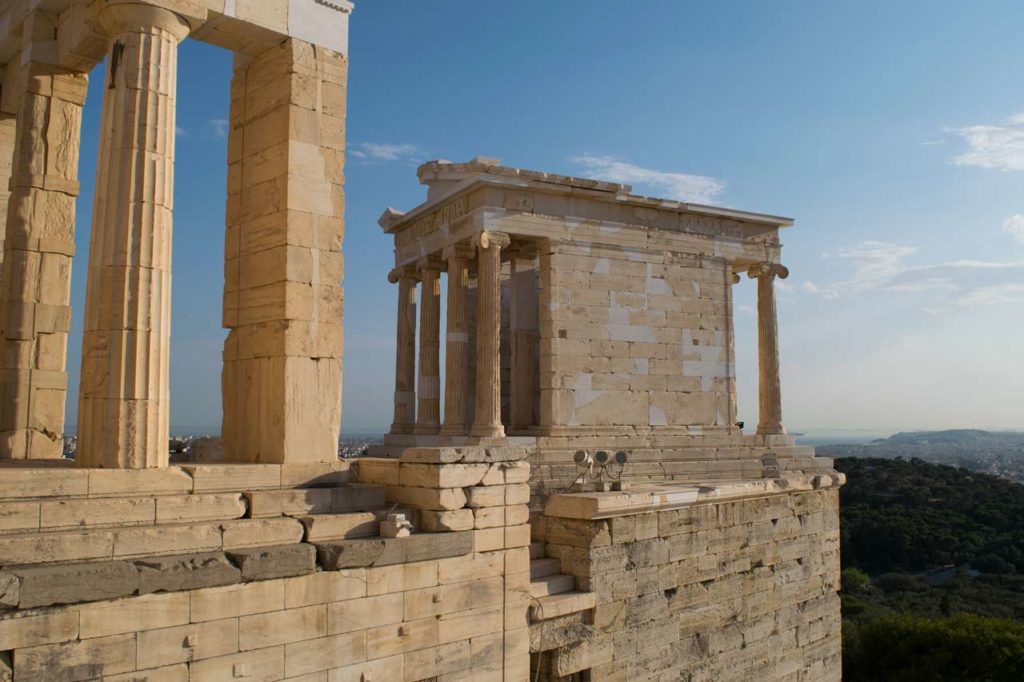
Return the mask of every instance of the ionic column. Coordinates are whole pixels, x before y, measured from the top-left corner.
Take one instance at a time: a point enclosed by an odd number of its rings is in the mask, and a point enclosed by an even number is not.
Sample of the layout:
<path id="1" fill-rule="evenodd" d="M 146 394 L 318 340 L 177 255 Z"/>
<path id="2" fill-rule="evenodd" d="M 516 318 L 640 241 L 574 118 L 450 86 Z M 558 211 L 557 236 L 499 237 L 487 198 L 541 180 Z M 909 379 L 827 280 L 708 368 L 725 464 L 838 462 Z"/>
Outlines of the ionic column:
<path id="1" fill-rule="evenodd" d="M 67 377 L 66 355 L 70 316 L 71 263 L 74 252 L 75 203 L 78 192 L 77 174 L 82 112 L 87 86 L 87 75 L 31 60 L 21 68 L 21 87 L 16 142 L 10 176 L 10 192 L 5 241 L 0 350 L 0 459 L 58 458 L 62 456 Z M 53 36 L 54 26 L 40 11 L 31 15 L 34 31 Z"/>
<path id="2" fill-rule="evenodd" d="M 501 298 L 500 272 L 501 268 L 501 249 L 509 245 L 510 241 L 508 235 L 502 233 L 484 232 L 473 238 L 478 252 L 478 297 L 476 329 L 476 371 L 475 414 L 471 435 L 479 437 L 492 438 L 504 437 L 505 431 L 501 421 L 500 388 L 500 344 Z"/>
<path id="3" fill-rule="evenodd" d="M 736 395 L 736 365 L 735 342 L 734 307 L 734 297 L 733 286 L 741 281 L 741 276 L 731 270 L 731 266 L 726 266 L 726 275 L 725 291 L 726 301 L 726 358 L 728 397 L 728 426 L 730 430 L 736 427 L 738 415 Z"/>
<path id="4" fill-rule="evenodd" d="M 448 269 L 447 290 L 445 397 L 445 409 L 444 424 L 440 432 L 445 435 L 466 435 L 468 426 L 469 370 L 469 260 L 472 254 L 472 248 L 464 244 L 448 246 L 444 253 Z"/>
<path id="5" fill-rule="evenodd" d="M 389 281 L 398 285 L 397 345 L 394 402 L 394 416 L 391 430 L 392 434 L 406 434 L 411 433 L 415 424 L 416 336 L 416 292 L 418 280 L 412 268 L 397 268 L 389 273 Z"/>
<path id="6" fill-rule="evenodd" d="M 156 6 L 110 2 L 98 10 L 97 19 L 110 37 L 88 266 L 79 411 L 77 465 L 90 467 L 145 468 L 165 466 L 168 461 L 170 290 L 177 45 L 189 32 L 189 24 L 180 15 Z"/>
<path id="7" fill-rule="evenodd" d="M 532 259 L 517 255 L 511 259 L 510 334 L 511 350 L 510 373 L 510 426 L 516 430 L 535 425 L 534 412 L 536 396 L 534 351 L 538 324 L 538 300 L 536 282 L 536 272 Z"/>
<path id="8" fill-rule="evenodd" d="M 443 266 L 439 260 L 427 258 L 421 261 L 418 266 L 422 287 L 420 314 L 419 359 L 419 379 L 417 389 L 417 405 L 416 424 L 413 432 L 417 434 L 432 435 L 438 433 L 440 421 L 440 369 L 439 365 L 440 327 L 440 273 Z"/>
<path id="9" fill-rule="evenodd" d="M 776 276 L 784 279 L 789 276 L 788 269 L 778 264 L 770 263 L 759 263 L 749 268 L 748 275 L 757 280 L 759 382 L 759 420 L 757 434 L 762 435 L 785 434 L 781 416 L 781 401 L 777 321 L 774 282 Z"/>

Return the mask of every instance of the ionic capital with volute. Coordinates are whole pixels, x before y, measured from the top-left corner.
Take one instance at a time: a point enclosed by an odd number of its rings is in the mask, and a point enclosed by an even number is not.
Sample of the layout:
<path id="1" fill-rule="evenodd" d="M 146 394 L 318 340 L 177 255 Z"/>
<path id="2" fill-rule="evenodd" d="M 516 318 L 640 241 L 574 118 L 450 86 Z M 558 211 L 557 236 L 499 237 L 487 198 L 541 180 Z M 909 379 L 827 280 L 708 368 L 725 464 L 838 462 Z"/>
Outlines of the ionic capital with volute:
<path id="1" fill-rule="evenodd" d="M 390 283 L 395 284 L 404 279 L 411 279 L 419 281 L 419 275 L 417 269 L 413 266 L 407 266 L 394 267 L 388 274 L 387 278 Z"/>
<path id="2" fill-rule="evenodd" d="M 765 277 L 777 277 L 781 279 L 786 279 L 789 275 L 789 269 L 779 263 L 762 262 L 750 266 L 747 272 L 748 276 L 753 279 Z"/>
<path id="3" fill-rule="evenodd" d="M 472 247 L 479 250 L 486 250 L 493 246 L 503 249 L 509 246 L 511 242 L 511 238 L 509 234 L 503 232 L 487 231 L 476 233 L 472 238 Z"/>

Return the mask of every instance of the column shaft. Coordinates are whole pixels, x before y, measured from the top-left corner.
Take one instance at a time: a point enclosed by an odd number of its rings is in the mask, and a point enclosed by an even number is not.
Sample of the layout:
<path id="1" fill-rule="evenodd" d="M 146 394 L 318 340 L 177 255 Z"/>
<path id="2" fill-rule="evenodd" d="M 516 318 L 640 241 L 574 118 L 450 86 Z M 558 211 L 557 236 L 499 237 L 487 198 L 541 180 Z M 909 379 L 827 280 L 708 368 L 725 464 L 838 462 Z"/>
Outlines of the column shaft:
<path id="1" fill-rule="evenodd" d="M 501 264 L 501 249 L 508 244 L 508 236 L 497 233 L 483 233 L 476 238 L 478 250 L 478 297 L 476 335 L 476 403 L 474 421 L 471 434 L 478 437 L 491 438 L 504 437 L 505 433 L 501 420 L 500 405 L 500 344 L 501 298 L 500 274 Z"/>
<path id="2" fill-rule="evenodd" d="M 10 174 L 10 194 L 6 222 L 1 326 L 3 330 L 0 377 L 0 458 L 58 458 L 62 456 L 67 377 L 66 354 L 70 315 L 71 262 L 74 251 L 75 200 L 78 194 L 77 172 L 82 110 L 87 90 L 87 76 L 33 61 L 23 67 L 24 90 L 21 94 L 15 145 Z"/>
<path id="3" fill-rule="evenodd" d="M 785 434 L 781 416 L 781 399 L 777 321 L 777 316 L 774 287 L 775 276 L 788 277 L 788 270 L 776 264 L 760 264 L 750 268 L 749 275 L 757 280 L 759 383 L 759 413 L 758 434 L 763 435 Z"/>
<path id="4" fill-rule="evenodd" d="M 171 12 L 147 5 L 109 5 L 98 16 L 111 38 L 109 43 L 87 279 L 79 411 L 78 466 L 140 468 L 166 466 L 168 459 L 170 296 L 177 49 L 189 29 L 184 20 Z"/>
<path id="5" fill-rule="evenodd" d="M 441 433 L 448 435 L 466 435 L 468 426 L 469 372 L 469 271 L 468 266 L 469 250 L 461 245 L 449 249 L 447 255 L 448 269 L 447 292 L 445 395 L 445 418 Z"/>
<path id="6" fill-rule="evenodd" d="M 512 428 L 521 429 L 536 425 L 534 414 L 537 390 L 535 375 L 536 370 L 534 352 L 537 337 L 538 315 L 538 300 L 536 282 L 536 271 L 531 260 L 515 256 L 512 260 L 510 315 L 511 356 L 510 377 L 510 424 Z"/>
<path id="7" fill-rule="evenodd" d="M 394 271 L 389 278 L 396 282 L 398 286 L 397 342 L 394 405 L 394 416 L 390 433 L 399 434 L 411 433 L 415 422 L 416 334 L 417 280 L 411 272 Z"/>
<path id="8" fill-rule="evenodd" d="M 231 87 L 231 122 L 228 134 L 228 191 L 226 215 L 223 326 L 230 330 L 225 341 L 222 380 L 223 417 L 222 432 L 225 459 L 233 462 L 290 464 L 337 461 L 341 423 L 343 331 L 343 281 L 345 100 L 346 59 L 343 55 L 291 38 L 252 56 L 237 56 Z"/>
<path id="9" fill-rule="evenodd" d="M 422 289 L 420 312 L 419 361 L 419 377 L 417 389 L 417 409 L 414 433 L 428 435 L 438 433 L 440 421 L 440 369 L 439 365 L 440 325 L 440 263 L 433 261 L 428 261 L 419 266 Z"/>

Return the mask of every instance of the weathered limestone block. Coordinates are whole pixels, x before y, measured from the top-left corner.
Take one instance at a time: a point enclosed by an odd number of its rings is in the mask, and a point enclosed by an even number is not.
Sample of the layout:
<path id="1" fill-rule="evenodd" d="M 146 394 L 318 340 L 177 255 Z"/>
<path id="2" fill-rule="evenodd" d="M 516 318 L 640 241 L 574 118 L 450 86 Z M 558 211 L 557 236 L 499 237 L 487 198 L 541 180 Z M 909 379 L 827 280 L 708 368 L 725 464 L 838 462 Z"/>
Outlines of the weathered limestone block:
<path id="1" fill-rule="evenodd" d="M 369 458 L 357 458 L 354 462 L 358 479 L 361 483 L 384 485 L 399 485 L 399 461 L 391 459 Z"/>
<path id="2" fill-rule="evenodd" d="M 400 467 L 400 485 L 405 486 L 435 488 L 460 488 L 479 485 L 489 469 L 489 465 L 483 463 L 477 464 L 450 464 L 438 465 L 401 462 Z"/>
<path id="3" fill-rule="evenodd" d="M 374 566 L 388 566 L 465 555 L 474 551 L 472 531 L 415 534 L 408 537 L 381 539 L 360 539 L 329 543 L 316 544 L 318 562 L 325 570 Z"/>
<path id="4" fill-rule="evenodd" d="M 248 504 L 242 494 L 236 493 L 156 497 L 156 523 L 236 519 L 245 516 Z"/>
<path id="5" fill-rule="evenodd" d="M 279 611 L 285 608 L 285 581 L 262 581 L 202 589 L 191 592 L 190 619 L 192 623 L 197 623 L 264 612 Z"/>
<path id="6" fill-rule="evenodd" d="M 467 497 L 463 489 L 457 488 L 424 488 L 400 486 L 389 486 L 386 490 L 386 498 L 388 502 L 393 502 L 424 510 L 435 510 L 440 511 L 461 509 L 466 505 Z"/>
<path id="7" fill-rule="evenodd" d="M 322 571 L 287 580 L 285 587 L 285 602 L 286 608 L 298 607 L 357 599 L 367 596 L 367 573 L 364 568 Z M 360 623 L 356 622 L 351 625 L 356 628 Z M 331 630 L 330 635 L 338 632 Z"/>
<path id="8" fill-rule="evenodd" d="M 132 563 L 123 561 L 106 561 L 102 562 L 55 564 L 19 567 L 15 566 L 6 568 L 4 572 L 17 577 L 20 595 L 18 605 L 21 609 L 58 604 L 68 604 L 129 596 L 139 589 L 139 572 Z"/>
<path id="9" fill-rule="evenodd" d="M 316 544 L 317 558 L 318 563 L 326 570 L 334 570 L 372 566 L 383 553 L 385 548 L 385 539 L 366 539 L 342 542 L 324 543 Z"/>
<path id="10" fill-rule="evenodd" d="M 155 680 L 161 682 L 188 678 L 188 670 L 175 664 L 196 661 L 231 654 L 238 651 L 238 626 L 235 618 L 215 621 L 146 631 L 138 633 L 137 667 L 141 671 L 147 671 L 146 681 Z"/>
<path id="11" fill-rule="evenodd" d="M 459 509 L 448 511 L 435 511 L 425 510 L 420 513 L 420 522 L 423 530 L 430 532 L 470 530 L 474 528 L 474 512 L 470 509 Z"/>
<path id="12" fill-rule="evenodd" d="M 19 650 L 17 656 L 17 675 L 27 680 L 52 680 L 56 682 L 66 682 L 103 677 L 134 670 L 136 658 L 136 642 L 134 634 L 95 638 L 81 641 L 39 646 Z"/>
<path id="13" fill-rule="evenodd" d="M 18 606 L 20 599 L 20 582 L 17 576 L 13 574 L 5 572 L 0 572 L 0 609 L 15 608 Z"/>
<path id="14" fill-rule="evenodd" d="M 355 512 L 343 514 L 319 514 L 308 516 L 298 517 L 305 527 L 305 541 L 312 543 L 328 540 L 377 536 L 379 528 L 379 522 L 375 513 L 371 512 Z"/>
<path id="15" fill-rule="evenodd" d="M 505 462 L 517 462 L 526 458 L 528 451 L 524 448 L 497 446 L 491 447 L 474 446 L 458 447 L 417 447 L 404 449 L 400 462 L 435 464 L 482 463 Z"/>
<path id="16" fill-rule="evenodd" d="M 270 544 L 295 544 L 301 542 L 304 534 L 304 527 L 299 520 L 291 518 L 268 518 L 264 519 L 241 520 L 226 522 L 220 525 L 223 532 L 223 549 L 229 549 L 264 546 Z"/>
<path id="17" fill-rule="evenodd" d="M 165 591 L 190 590 L 225 585 L 239 582 L 242 578 L 241 571 L 220 552 L 154 557 L 134 560 L 139 576 L 139 594 Z"/>
<path id="18" fill-rule="evenodd" d="M 598 638 L 585 641 L 562 648 L 556 650 L 552 659 L 554 673 L 560 677 L 566 676 L 579 671 L 599 666 L 608 663 L 612 660 L 613 650 L 611 641 L 607 638 Z"/>
<path id="19" fill-rule="evenodd" d="M 226 551 L 228 557 L 241 571 L 242 580 L 263 580 L 304 575 L 316 571 L 316 550 L 311 544 L 294 544 Z"/>

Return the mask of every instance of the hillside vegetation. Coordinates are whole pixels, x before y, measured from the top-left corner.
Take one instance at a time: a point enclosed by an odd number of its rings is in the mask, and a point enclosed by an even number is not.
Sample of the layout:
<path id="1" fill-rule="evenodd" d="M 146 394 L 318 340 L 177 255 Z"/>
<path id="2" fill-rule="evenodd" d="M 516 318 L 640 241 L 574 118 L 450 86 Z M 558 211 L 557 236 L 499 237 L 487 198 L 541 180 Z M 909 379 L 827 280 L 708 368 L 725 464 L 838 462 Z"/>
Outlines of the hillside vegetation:
<path id="1" fill-rule="evenodd" d="M 836 460 L 836 468 L 848 475 L 848 484 L 840 491 L 843 553 L 844 679 L 848 681 L 1024 680 L 1024 486 L 996 477 L 918 460 L 853 457 Z"/>

